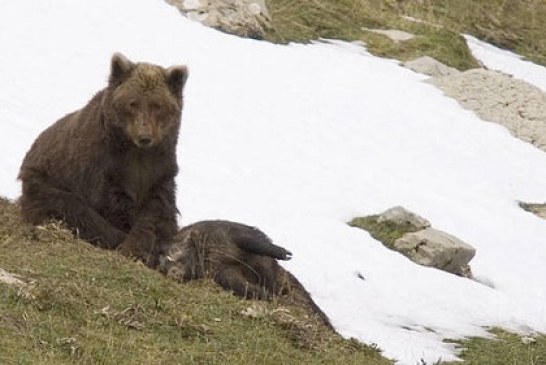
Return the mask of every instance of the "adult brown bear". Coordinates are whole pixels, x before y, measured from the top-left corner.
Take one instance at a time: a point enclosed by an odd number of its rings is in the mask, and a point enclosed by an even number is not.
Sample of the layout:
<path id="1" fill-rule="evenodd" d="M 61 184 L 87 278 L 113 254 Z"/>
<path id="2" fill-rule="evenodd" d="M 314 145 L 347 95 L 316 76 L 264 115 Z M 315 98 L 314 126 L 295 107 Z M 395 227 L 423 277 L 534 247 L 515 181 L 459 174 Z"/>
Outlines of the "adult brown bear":
<path id="1" fill-rule="evenodd" d="M 165 69 L 159 66 L 146 63 L 133 63 L 119 53 L 113 55 L 108 86 L 96 94 L 85 107 L 62 118 L 43 132 L 36 140 L 24 160 L 18 177 L 22 182 L 21 206 L 23 218 L 30 223 L 39 224 L 49 219 L 61 219 L 78 233 L 80 237 L 103 248 L 118 249 L 124 254 L 141 260 L 151 267 L 155 267 L 161 253 L 167 249 L 178 230 L 175 200 L 175 178 L 177 171 L 176 148 L 183 104 L 183 90 L 188 74 L 186 66 L 176 66 Z M 233 223 L 230 232 L 247 238 L 238 241 L 244 250 L 279 259 L 289 259 L 290 252 L 256 236 L 237 231 L 243 226 Z"/>
<path id="2" fill-rule="evenodd" d="M 22 196 L 20 200 L 23 218 L 35 225 L 52 218 L 63 220 L 83 238 L 105 248 L 118 248 L 123 254 L 142 260 L 152 268 L 156 265 L 158 256 L 177 231 L 177 211 L 175 203 L 175 177 L 177 173 L 176 148 L 183 104 L 183 90 L 188 74 L 186 66 L 162 67 L 146 63 L 133 63 L 119 53 L 112 55 L 111 71 L 107 87 L 95 95 L 84 108 L 67 115 L 45 130 L 36 140 L 24 160 L 18 177 L 22 182 Z"/>
<path id="3" fill-rule="evenodd" d="M 166 68 L 146 63 L 133 63 L 119 53 L 112 56 L 110 76 L 107 87 L 99 92 L 81 109 L 65 116 L 41 133 L 25 157 L 19 175 L 22 185 L 21 205 L 23 219 L 35 225 L 50 219 L 61 219 L 82 238 L 104 248 L 120 250 L 124 255 L 138 259 L 155 268 L 162 257 L 164 265 L 158 269 L 168 274 L 179 272 L 185 281 L 202 277 L 207 272 L 214 273 L 216 281 L 225 288 L 245 297 L 268 300 L 283 294 L 291 287 L 297 301 L 319 317 L 331 328 L 328 318 L 316 305 L 300 283 L 277 263 L 277 259 L 289 260 L 292 253 L 275 244 L 260 230 L 237 223 L 225 221 L 205 221 L 187 227 L 178 232 L 175 196 L 175 177 L 178 171 L 176 149 L 183 105 L 183 89 L 189 73 L 184 65 Z M 167 260 L 173 252 L 182 249 L 173 261 Z"/>

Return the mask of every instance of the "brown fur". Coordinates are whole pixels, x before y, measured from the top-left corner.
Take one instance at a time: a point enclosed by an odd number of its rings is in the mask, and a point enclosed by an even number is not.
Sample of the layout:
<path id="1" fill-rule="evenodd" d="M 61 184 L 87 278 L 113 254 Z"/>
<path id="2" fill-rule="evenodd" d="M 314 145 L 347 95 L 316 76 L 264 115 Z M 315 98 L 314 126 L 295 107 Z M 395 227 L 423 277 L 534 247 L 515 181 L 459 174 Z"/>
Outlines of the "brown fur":
<path id="1" fill-rule="evenodd" d="M 304 308 L 311 313 L 318 316 L 328 328 L 333 329 L 328 318 L 319 308 L 300 282 L 290 273 L 279 265 L 276 259 L 289 259 L 291 254 L 283 248 L 273 244 L 269 238 L 258 229 L 240 224 L 226 221 L 203 221 L 183 228 L 175 237 L 172 245 L 166 256 L 162 258 L 160 268 L 167 276 L 182 282 L 203 278 L 210 278 L 227 290 L 231 290 L 238 296 L 249 299 L 271 300 L 278 297 L 290 297 L 292 303 Z"/>
<path id="2" fill-rule="evenodd" d="M 118 248 L 123 254 L 140 259 L 153 268 L 163 247 L 169 244 L 177 229 L 175 198 L 175 177 L 177 173 L 176 147 L 183 103 L 182 92 L 187 76 L 186 66 L 177 66 L 167 69 L 147 63 L 132 63 L 119 53 L 112 57 L 108 86 L 96 94 L 85 107 L 64 117 L 48 128 L 38 137 L 24 159 L 19 176 L 22 183 L 22 196 L 20 200 L 23 218 L 30 223 L 39 224 L 51 218 L 63 220 L 83 238 L 105 248 Z"/>

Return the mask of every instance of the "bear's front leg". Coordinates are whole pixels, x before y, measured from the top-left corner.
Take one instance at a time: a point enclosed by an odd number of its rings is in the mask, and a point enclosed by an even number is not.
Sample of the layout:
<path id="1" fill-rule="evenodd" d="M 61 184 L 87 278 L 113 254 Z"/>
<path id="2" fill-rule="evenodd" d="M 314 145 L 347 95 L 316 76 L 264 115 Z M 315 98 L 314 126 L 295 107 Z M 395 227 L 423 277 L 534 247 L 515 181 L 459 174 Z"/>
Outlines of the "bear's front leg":
<path id="1" fill-rule="evenodd" d="M 87 203 L 84 199 L 70 191 L 63 189 L 53 182 L 46 174 L 35 171 L 26 171 L 22 178 L 22 194 L 20 201 L 23 219 L 32 224 L 40 224 L 50 219 L 57 219 L 62 220 L 80 237 L 100 247 L 110 249 L 117 247 L 126 237 L 125 233 L 113 226 L 91 207 Z"/>
<path id="2" fill-rule="evenodd" d="M 155 268 L 159 262 L 159 256 L 167 250 L 171 244 L 172 240 L 178 229 L 177 222 L 177 211 L 175 203 L 174 186 L 174 181 L 161 185 L 152 190 L 148 197 L 137 211 L 134 224 L 131 229 L 126 238 L 119 248 L 119 250 L 123 255 L 143 261 L 148 267 Z"/>

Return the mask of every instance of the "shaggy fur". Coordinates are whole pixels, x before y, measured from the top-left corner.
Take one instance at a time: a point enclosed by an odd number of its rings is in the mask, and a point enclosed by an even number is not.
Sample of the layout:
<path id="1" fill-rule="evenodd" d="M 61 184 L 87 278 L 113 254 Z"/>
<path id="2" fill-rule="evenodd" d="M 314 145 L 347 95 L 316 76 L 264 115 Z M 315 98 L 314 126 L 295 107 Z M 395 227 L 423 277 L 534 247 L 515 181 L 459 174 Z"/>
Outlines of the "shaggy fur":
<path id="1" fill-rule="evenodd" d="M 319 308 L 300 282 L 290 273 L 278 264 L 277 259 L 290 259 L 291 253 L 276 245 L 261 231 L 255 228 L 236 223 L 225 221 L 203 221 L 183 228 L 175 237 L 168 254 L 161 259 L 160 270 L 169 277 L 182 282 L 203 278 L 210 278 L 227 290 L 233 291 L 238 296 L 249 299 L 271 300 L 280 296 L 285 297 L 289 296 L 292 303 L 307 309 L 307 311 L 319 317 L 328 328 L 333 329 L 328 318 Z"/>
<path id="2" fill-rule="evenodd" d="M 176 147 L 183 104 L 182 93 L 188 74 L 186 66 L 175 66 L 167 69 L 147 63 L 133 63 L 120 54 L 112 56 L 108 86 L 96 94 L 86 106 L 64 117 L 40 134 L 26 155 L 20 170 L 19 178 L 22 182 L 22 196 L 20 200 L 23 219 L 37 225 L 49 219 L 62 219 L 83 238 L 101 247 L 120 250 L 124 255 L 142 260 L 151 267 L 156 266 L 158 255 L 178 231 L 175 204 L 175 177 L 177 173 Z"/>

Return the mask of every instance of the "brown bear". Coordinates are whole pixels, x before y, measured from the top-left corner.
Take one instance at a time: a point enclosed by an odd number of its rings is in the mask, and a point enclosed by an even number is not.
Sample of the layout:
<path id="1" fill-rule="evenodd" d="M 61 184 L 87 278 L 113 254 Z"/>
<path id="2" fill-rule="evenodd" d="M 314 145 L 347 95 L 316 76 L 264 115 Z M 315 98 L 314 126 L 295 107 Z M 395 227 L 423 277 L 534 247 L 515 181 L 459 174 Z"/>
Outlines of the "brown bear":
<path id="1" fill-rule="evenodd" d="M 169 251 L 160 260 L 159 270 L 168 277 L 181 282 L 203 278 L 210 278 L 225 289 L 232 291 L 235 295 L 249 299 L 271 300 L 275 298 L 289 298 L 289 302 L 305 309 L 311 314 L 317 316 L 329 329 L 333 330 L 330 320 L 316 304 L 300 282 L 289 272 L 280 266 L 276 259 L 290 260 L 291 253 L 283 248 L 273 244 L 268 236 L 256 228 L 228 221 L 203 221 L 185 227 L 178 232 Z"/>
<path id="2" fill-rule="evenodd" d="M 35 225 L 49 219 L 61 219 L 83 238 L 104 248 L 119 249 L 124 255 L 143 260 L 150 267 L 156 266 L 159 252 L 167 246 L 177 231 L 177 209 L 175 203 L 175 178 L 177 171 L 176 148 L 183 104 L 183 91 L 188 75 L 186 66 L 163 67 L 146 63 L 133 63 L 117 52 L 111 59 L 111 69 L 107 87 L 100 91 L 81 109 L 67 115 L 42 132 L 24 158 L 18 178 L 22 181 L 22 195 L 20 201 L 23 219 Z"/>

